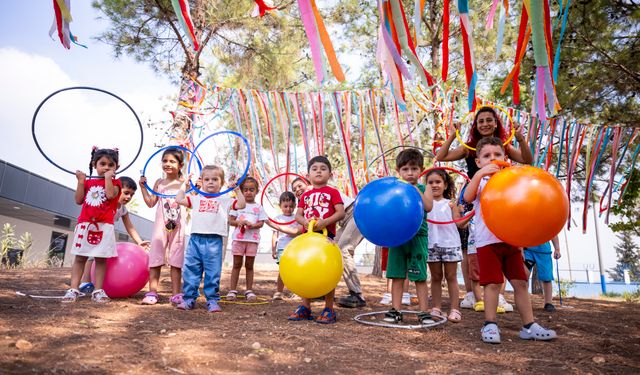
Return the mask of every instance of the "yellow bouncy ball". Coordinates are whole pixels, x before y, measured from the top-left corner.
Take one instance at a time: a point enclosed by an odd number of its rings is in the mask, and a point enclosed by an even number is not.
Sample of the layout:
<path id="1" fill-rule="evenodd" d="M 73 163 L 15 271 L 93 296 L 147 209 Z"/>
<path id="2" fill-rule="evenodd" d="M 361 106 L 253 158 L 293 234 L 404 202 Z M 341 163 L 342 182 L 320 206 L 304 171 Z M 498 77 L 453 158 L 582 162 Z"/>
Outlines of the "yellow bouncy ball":
<path id="1" fill-rule="evenodd" d="M 343 270 L 342 255 L 338 246 L 327 238 L 327 231 L 323 228 L 323 235 L 312 231 L 315 221 L 311 221 L 308 232 L 293 239 L 286 247 L 280 259 L 280 275 L 283 282 L 290 291 L 304 298 L 314 298 L 324 296 L 336 287 L 342 275 Z"/>

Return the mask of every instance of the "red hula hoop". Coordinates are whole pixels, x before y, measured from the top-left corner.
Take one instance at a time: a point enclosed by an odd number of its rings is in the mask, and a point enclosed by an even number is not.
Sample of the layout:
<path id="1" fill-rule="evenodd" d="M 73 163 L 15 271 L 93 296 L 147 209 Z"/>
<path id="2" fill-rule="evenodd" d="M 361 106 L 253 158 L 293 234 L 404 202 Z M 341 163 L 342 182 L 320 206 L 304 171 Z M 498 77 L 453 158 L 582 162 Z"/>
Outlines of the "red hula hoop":
<path id="1" fill-rule="evenodd" d="M 305 183 L 309 184 L 308 180 L 303 176 L 296 173 L 290 172 L 285 172 L 278 174 L 272 178 L 264 185 L 261 196 L 260 205 L 263 206 L 264 197 L 267 190 L 267 186 L 268 186 L 275 180 L 280 177 L 290 175 L 298 177 L 302 179 Z M 294 223 L 295 219 L 291 221 L 287 222 L 279 222 L 273 219 L 267 215 L 269 221 L 275 224 L 280 225 L 289 225 Z"/>
<path id="2" fill-rule="evenodd" d="M 428 168 L 421 173 L 418 178 L 419 179 L 425 175 L 432 170 L 441 170 L 450 171 L 458 174 L 463 177 L 466 181 L 470 182 L 470 178 L 464 173 L 460 171 L 453 168 L 441 166 L 436 167 Z M 466 220 L 471 217 L 475 214 L 475 210 L 471 210 L 468 214 L 457 219 L 445 222 L 428 219 L 427 218 L 427 222 L 439 225 L 454 224 L 458 222 Z"/>

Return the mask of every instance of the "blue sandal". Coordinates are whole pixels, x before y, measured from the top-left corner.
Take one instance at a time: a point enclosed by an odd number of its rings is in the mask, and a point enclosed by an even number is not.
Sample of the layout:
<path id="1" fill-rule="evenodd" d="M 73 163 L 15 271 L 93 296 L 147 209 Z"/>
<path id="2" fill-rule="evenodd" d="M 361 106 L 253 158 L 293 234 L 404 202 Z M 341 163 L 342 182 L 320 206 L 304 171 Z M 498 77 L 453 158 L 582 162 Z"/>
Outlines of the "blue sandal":
<path id="1" fill-rule="evenodd" d="M 288 317 L 288 320 L 296 321 L 307 320 L 313 320 L 313 317 L 310 309 L 302 305 L 299 305 L 297 309 Z"/>
<path id="2" fill-rule="evenodd" d="M 334 310 L 335 309 L 325 308 L 322 313 L 315 321 L 316 323 L 325 324 L 333 324 L 337 322 L 337 316 Z"/>

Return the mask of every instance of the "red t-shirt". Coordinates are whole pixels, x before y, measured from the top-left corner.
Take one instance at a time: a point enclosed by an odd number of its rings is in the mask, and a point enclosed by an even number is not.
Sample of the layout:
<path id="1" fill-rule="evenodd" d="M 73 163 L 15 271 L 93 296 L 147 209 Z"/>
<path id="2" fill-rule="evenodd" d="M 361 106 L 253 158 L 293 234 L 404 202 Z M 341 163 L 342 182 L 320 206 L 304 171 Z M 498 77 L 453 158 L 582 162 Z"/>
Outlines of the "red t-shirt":
<path id="1" fill-rule="evenodd" d="M 105 180 L 102 178 L 95 178 L 93 179 L 86 179 L 84 183 L 85 194 L 80 215 L 78 218 L 78 223 L 87 222 L 98 222 L 112 224 L 114 223 L 114 217 L 118 207 L 119 198 L 122 191 L 122 186 L 119 179 L 112 179 L 113 186 L 120 188 L 117 196 L 112 199 L 107 199 L 105 187 Z"/>
<path id="2" fill-rule="evenodd" d="M 344 203 L 338 190 L 329 186 L 325 186 L 317 189 L 315 188 L 304 193 L 300 198 L 297 207 L 303 209 L 303 215 L 307 220 L 316 219 L 324 219 L 330 217 L 336 212 L 335 205 Z M 336 222 L 326 227 L 328 231 L 334 237 L 336 233 Z"/>

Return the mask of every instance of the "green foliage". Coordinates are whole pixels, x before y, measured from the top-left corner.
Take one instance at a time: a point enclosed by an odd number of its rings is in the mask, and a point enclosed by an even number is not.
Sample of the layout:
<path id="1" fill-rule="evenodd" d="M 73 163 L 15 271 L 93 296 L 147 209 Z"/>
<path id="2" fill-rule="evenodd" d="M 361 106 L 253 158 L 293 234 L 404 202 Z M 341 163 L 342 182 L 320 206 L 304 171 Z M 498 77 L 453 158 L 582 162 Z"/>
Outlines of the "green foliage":
<path id="1" fill-rule="evenodd" d="M 560 280 L 560 297 L 562 298 L 566 298 L 568 297 L 570 292 L 575 286 L 575 282 L 571 280 Z"/>
<path id="2" fill-rule="evenodd" d="M 622 293 L 622 297 L 625 301 L 626 302 L 631 303 L 636 302 L 634 303 L 639 303 L 640 301 L 640 287 L 638 287 L 635 291 L 631 292 L 624 292 Z"/>
<path id="3" fill-rule="evenodd" d="M 640 281 L 640 251 L 635 243 L 630 231 L 623 231 L 617 236 L 620 241 L 615 247 L 617 258 L 617 265 L 612 269 L 608 271 L 609 276 L 616 281 L 620 281 L 624 280 L 624 270 L 628 270 L 631 281 Z"/>
<path id="4" fill-rule="evenodd" d="M 15 248 L 17 241 L 15 235 L 15 227 L 9 223 L 5 223 L 2 228 L 0 235 L 0 259 L 3 259 L 7 254 L 10 248 Z"/>
<path id="5" fill-rule="evenodd" d="M 610 228 L 616 232 L 632 232 L 636 237 L 640 237 L 640 171 L 635 168 L 632 172 L 623 197 L 620 203 L 611 208 L 611 212 L 621 219 L 619 222 L 609 224 Z"/>

